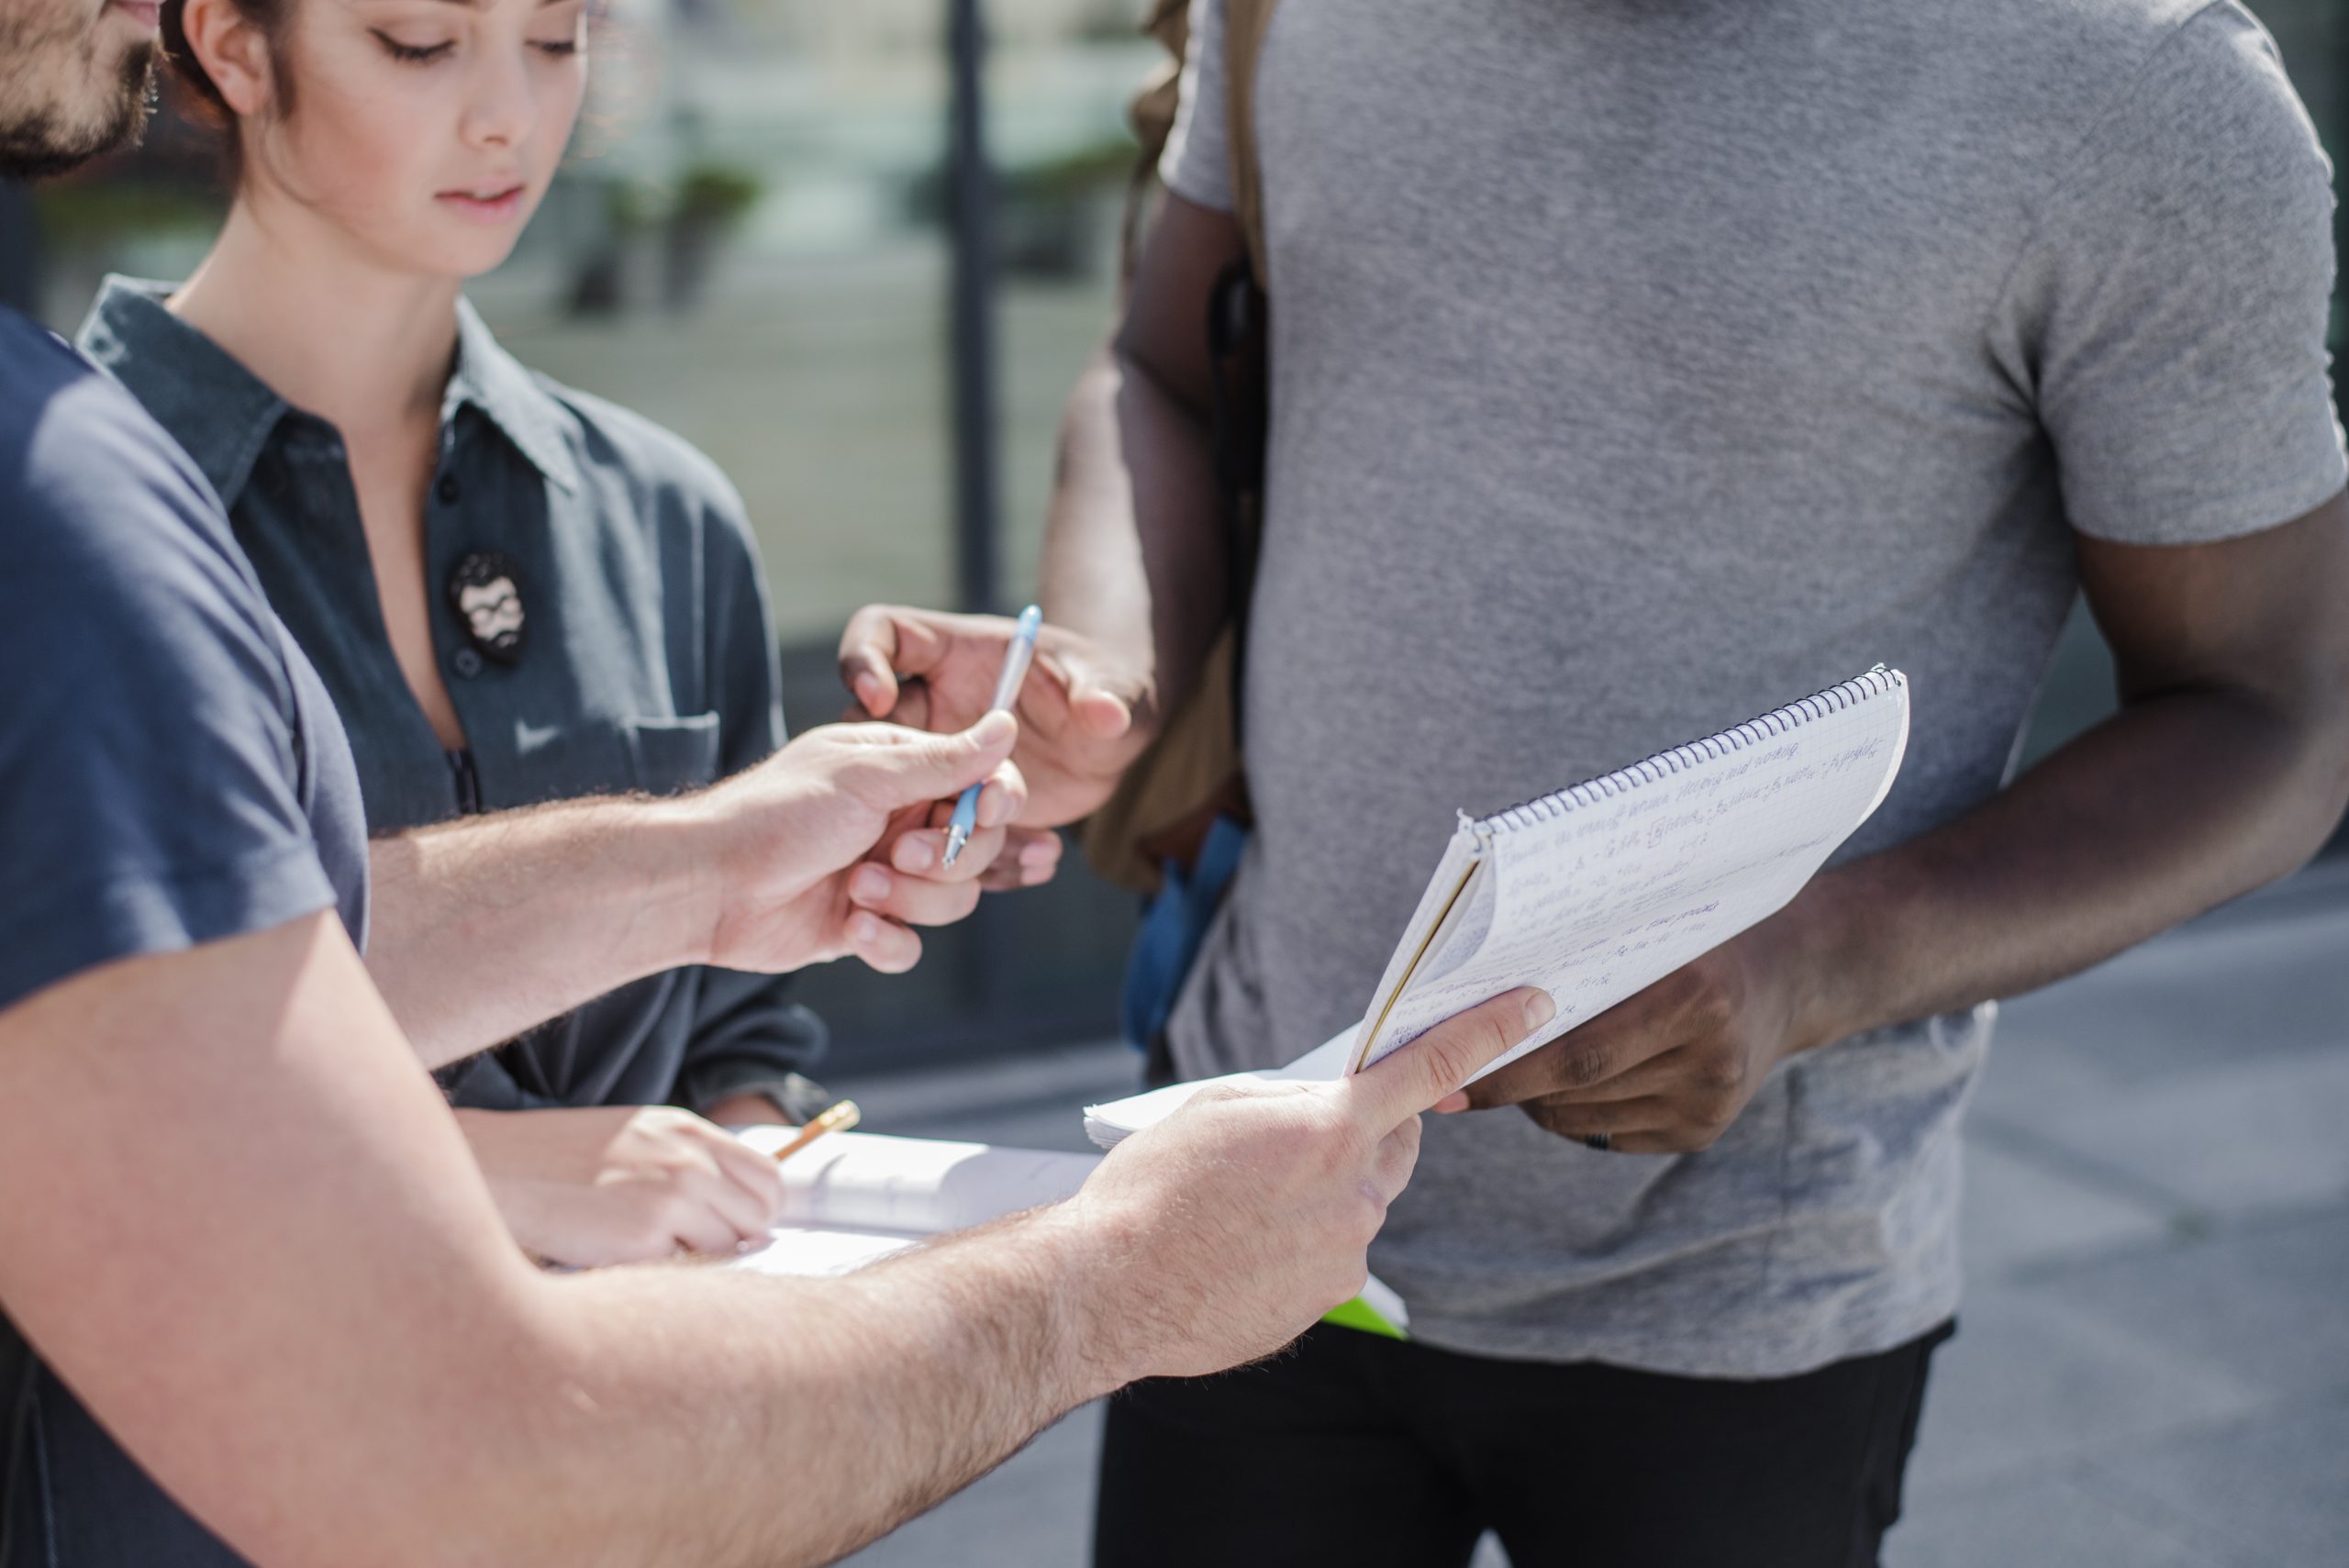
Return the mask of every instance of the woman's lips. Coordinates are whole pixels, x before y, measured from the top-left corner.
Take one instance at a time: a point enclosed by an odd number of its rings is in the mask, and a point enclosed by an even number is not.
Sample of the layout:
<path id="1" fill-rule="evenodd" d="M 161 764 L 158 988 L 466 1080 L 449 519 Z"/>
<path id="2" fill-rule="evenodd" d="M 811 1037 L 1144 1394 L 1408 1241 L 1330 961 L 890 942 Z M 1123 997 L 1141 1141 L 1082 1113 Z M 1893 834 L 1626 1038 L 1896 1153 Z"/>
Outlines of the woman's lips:
<path id="1" fill-rule="evenodd" d="M 518 185 L 500 191 L 481 193 L 465 191 L 442 192 L 436 198 L 469 219 L 485 223 L 497 223 L 508 220 L 518 213 L 524 188 Z"/>

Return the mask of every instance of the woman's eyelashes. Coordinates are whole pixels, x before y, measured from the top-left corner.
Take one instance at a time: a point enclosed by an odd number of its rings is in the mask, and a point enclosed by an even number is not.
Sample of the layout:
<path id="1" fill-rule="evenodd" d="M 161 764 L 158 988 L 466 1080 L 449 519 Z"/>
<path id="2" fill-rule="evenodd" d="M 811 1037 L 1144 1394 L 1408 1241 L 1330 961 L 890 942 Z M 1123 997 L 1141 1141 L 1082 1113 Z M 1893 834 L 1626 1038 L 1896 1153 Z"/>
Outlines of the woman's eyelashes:
<path id="1" fill-rule="evenodd" d="M 403 62 L 423 64 L 443 58 L 453 50 L 454 45 L 451 39 L 430 45 L 414 45 L 403 42 L 380 29 L 370 29 L 372 34 L 393 59 Z"/>
<path id="2" fill-rule="evenodd" d="M 379 29 L 369 30 L 392 59 L 405 63 L 424 64 L 440 60 L 450 55 L 456 47 L 452 39 L 429 45 L 406 43 Z M 582 50 L 578 35 L 574 32 L 557 38 L 529 40 L 530 47 L 551 58 L 562 59 L 577 55 Z"/>

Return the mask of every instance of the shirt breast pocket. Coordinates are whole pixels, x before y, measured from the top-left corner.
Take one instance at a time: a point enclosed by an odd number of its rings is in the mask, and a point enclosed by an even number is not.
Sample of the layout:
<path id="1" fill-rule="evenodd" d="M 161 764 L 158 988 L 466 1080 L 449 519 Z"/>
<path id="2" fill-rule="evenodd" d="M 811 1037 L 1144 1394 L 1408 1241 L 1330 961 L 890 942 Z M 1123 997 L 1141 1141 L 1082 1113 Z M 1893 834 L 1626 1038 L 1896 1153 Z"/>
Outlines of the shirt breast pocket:
<path id="1" fill-rule="evenodd" d="M 665 795 L 685 792 L 716 782 L 720 764 L 720 730 L 717 712 L 685 717 L 636 718 L 627 722 L 625 733 L 635 788 L 650 795 Z"/>

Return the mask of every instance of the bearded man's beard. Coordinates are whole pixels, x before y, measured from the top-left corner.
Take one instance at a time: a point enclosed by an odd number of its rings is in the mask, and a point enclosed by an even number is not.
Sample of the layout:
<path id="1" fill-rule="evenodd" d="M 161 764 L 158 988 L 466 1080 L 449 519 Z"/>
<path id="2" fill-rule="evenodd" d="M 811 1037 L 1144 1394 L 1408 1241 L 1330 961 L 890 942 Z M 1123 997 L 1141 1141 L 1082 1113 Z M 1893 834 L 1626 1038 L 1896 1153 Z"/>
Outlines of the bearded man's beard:
<path id="1" fill-rule="evenodd" d="M 92 159 L 131 144 L 143 131 L 155 102 L 159 47 L 151 41 L 137 45 L 123 60 L 115 91 L 98 114 L 77 125 L 67 117 L 63 106 L 52 103 L 18 108 L 0 100 L 0 176 L 33 180 L 62 173 Z"/>

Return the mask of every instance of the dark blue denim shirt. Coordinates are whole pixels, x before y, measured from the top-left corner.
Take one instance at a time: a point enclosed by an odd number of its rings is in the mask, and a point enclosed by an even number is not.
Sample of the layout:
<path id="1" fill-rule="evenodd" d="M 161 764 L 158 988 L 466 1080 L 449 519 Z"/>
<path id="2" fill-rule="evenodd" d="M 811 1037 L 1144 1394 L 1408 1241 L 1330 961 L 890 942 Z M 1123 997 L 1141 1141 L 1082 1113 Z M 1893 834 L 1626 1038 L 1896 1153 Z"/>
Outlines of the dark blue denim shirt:
<path id="1" fill-rule="evenodd" d="M 461 303 L 458 356 L 443 403 L 440 452 L 426 516 L 426 572 L 435 651 L 466 739 L 481 810 L 595 795 L 688 791 L 760 761 L 784 742 L 774 637 L 757 552 L 739 498 L 719 470 L 692 446 L 640 417 L 528 372 Z M 171 286 L 110 278 L 80 333 L 83 350 L 115 374 L 183 446 L 216 488 L 272 603 L 322 675 L 350 734 L 373 833 L 443 822 L 472 804 L 398 666 L 387 636 L 342 439 L 328 422 L 291 406 L 225 350 L 163 306 Z M 821 1024 L 787 997 L 785 979 L 694 967 L 632 983 L 449 1075 L 455 1103 L 489 1108 L 672 1102 L 699 1109 L 740 1090 L 774 1090 L 822 1052 Z M 524 644 L 511 666 L 484 657 L 442 587 L 468 555 L 504 556 L 523 602 Z"/>

